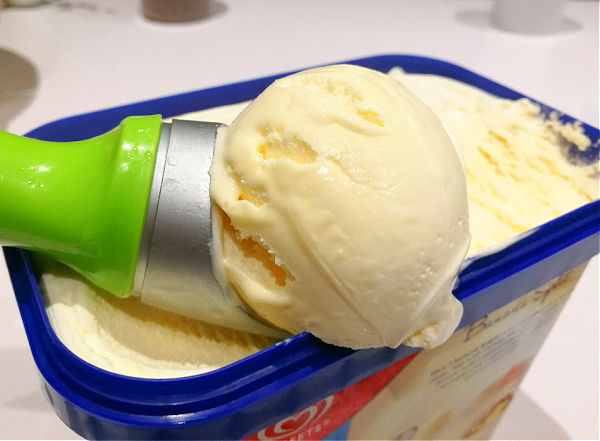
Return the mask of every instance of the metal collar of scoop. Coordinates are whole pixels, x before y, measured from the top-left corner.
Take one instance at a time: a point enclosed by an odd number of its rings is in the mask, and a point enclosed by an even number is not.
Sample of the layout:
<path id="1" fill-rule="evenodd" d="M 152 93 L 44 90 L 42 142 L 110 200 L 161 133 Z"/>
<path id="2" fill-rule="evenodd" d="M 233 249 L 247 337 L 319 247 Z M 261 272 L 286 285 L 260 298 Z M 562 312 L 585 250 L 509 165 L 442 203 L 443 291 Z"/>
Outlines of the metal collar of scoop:
<path id="1" fill-rule="evenodd" d="M 209 175 L 218 129 L 222 124 L 196 121 L 174 120 L 170 123 L 163 123 L 144 228 L 134 280 L 134 293 L 141 296 L 142 302 L 181 315 L 226 327 L 285 339 L 288 334 L 249 314 L 235 293 L 222 288 L 213 274 L 213 226 L 211 220 L 210 179 Z"/>
<path id="2" fill-rule="evenodd" d="M 221 124 L 195 121 L 173 120 L 172 123 L 163 123 L 143 234 L 134 282 L 134 292 L 143 296 L 148 292 L 169 294 L 173 292 L 194 290 L 210 281 L 216 282 L 212 273 L 210 244 L 212 239 L 211 216 L 211 206 L 209 192 L 210 177 L 209 172 L 211 166 L 217 130 Z"/>

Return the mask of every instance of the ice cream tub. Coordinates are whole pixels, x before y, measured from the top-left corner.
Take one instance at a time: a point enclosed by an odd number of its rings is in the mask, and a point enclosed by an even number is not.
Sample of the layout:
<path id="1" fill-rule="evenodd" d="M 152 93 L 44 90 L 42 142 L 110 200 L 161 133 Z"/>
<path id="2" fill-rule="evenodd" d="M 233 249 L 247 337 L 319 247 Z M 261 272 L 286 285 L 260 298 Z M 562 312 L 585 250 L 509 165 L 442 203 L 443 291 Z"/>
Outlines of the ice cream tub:
<path id="1" fill-rule="evenodd" d="M 510 400 L 587 261 L 599 252 L 600 224 L 600 201 L 596 200 L 464 261 L 454 292 L 466 310 L 458 329 L 448 341 L 434 350 L 421 351 L 410 347 L 368 349 L 355 351 L 328 345 L 305 333 L 288 338 L 243 359 L 212 372 L 175 379 L 142 379 L 111 373 L 87 363 L 68 350 L 52 329 L 29 253 L 13 248 L 3 249 L 30 347 L 40 375 L 43 391 L 61 419 L 80 436 L 94 439 L 405 439 L 486 437 Z M 278 75 L 122 106 L 62 119 L 31 131 L 29 137 L 51 141 L 71 141 L 92 137 L 108 131 L 129 115 L 159 114 L 168 117 L 252 99 L 284 73 Z M 399 66 L 407 73 L 428 73 L 448 77 L 511 100 L 522 98 L 521 94 L 453 64 L 429 58 L 403 55 L 386 55 L 346 61 L 384 72 Z M 599 130 L 584 124 L 580 126 L 593 145 L 582 152 L 572 147 L 572 154 L 584 162 L 597 161 Z M 542 104 L 543 113 L 551 114 L 554 110 Z M 569 122 L 574 119 L 561 114 L 560 121 Z"/>

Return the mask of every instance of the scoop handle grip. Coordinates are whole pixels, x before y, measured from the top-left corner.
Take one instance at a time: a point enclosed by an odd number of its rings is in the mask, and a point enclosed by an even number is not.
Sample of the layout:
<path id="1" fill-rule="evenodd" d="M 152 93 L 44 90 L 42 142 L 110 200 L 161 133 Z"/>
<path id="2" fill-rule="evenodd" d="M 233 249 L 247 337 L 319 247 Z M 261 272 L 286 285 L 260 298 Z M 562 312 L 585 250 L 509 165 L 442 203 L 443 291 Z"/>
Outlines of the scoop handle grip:
<path id="1" fill-rule="evenodd" d="M 48 142 L 18 136 L 0 131 L 0 245 L 16 246 L 42 252 L 68 265 L 97 285 L 118 296 L 125 296 L 131 292 L 152 179 L 161 127 L 161 115 L 126 118 L 116 129 L 91 139 L 71 142 Z"/>

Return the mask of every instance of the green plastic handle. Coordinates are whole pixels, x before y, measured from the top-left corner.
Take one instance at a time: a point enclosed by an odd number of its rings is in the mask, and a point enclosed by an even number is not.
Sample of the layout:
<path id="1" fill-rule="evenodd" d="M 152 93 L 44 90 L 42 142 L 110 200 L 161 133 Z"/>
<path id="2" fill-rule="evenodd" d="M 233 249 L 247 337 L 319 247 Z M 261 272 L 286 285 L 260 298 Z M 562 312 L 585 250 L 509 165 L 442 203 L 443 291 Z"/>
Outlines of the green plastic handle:
<path id="1" fill-rule="evenodd" d="M 66 264 L 100 287 L 118 296 L 125 296 L 131 293 L 146 213 L 161 128 L 161 115 L 126 118 L 116 129 L 92 139 L 72 142 L 46 142 L 17 136 L 0 131 L 0 244 L 20 247 L 44 253 Z"/>

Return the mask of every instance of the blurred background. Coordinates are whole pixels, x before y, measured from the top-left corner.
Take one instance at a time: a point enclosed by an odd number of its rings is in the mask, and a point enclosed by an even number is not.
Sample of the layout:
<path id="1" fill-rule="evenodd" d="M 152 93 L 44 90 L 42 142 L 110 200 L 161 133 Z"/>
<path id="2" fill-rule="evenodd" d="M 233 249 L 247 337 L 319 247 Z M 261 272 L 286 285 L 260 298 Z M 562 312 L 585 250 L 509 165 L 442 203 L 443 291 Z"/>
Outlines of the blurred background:
<path id="1" fill-rule="evenodd" d="M 23 134 L 49 121 L 104 108 L 313 66 L 386 53 L 416 54 L 443 59 L 470 69 L 597 127 L 599 86 L 599 4 L 596 0 L 543 0 L 545 8 L 526 20 L 529 0 L 402 0 L 289 1 L 271 0 L 50 0 L 43 2 L 29 0 L 0 2 L 0 129 Z M 501 439 L 598 439 L 598 261 L 595 257 L 557 323 L 494 435 Z M 0 332 L 4 337 L 0 346 L 0 437 L 15 439 L 78 439 L 56 416 L 42 394 L 3 260 L 0 256 Z"/>

